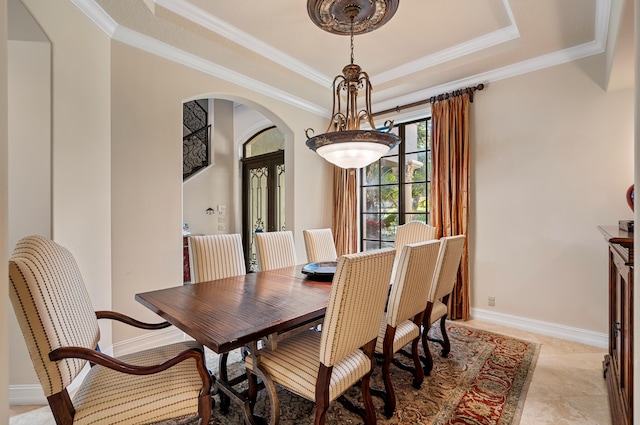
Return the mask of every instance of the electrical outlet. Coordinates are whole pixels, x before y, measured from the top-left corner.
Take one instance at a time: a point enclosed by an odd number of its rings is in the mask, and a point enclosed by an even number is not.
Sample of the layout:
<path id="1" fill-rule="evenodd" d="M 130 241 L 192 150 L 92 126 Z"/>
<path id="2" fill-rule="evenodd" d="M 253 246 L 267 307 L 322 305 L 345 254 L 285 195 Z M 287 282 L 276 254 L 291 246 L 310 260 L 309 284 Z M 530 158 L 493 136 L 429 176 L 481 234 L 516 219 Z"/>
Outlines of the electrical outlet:
<path id="1" fill-rule="evenodd" d="M 218 225 L 218 230 L 221 231 L 226 231 L 226 226 L 224 225 Z"/>
<path id="2" fill-rule="evenodd" d="M 495 297 L 493 296 L 489 296 L 488 299 L 488 306 L 494 307 L 495 305 Z"/>

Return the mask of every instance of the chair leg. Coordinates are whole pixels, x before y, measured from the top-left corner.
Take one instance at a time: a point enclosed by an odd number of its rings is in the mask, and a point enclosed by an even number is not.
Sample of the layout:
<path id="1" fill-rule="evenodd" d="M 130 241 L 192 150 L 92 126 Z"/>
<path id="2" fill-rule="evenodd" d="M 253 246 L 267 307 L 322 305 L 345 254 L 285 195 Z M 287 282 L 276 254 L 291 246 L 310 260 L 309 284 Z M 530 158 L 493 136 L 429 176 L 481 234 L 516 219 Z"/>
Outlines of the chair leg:
<path id="1" fill-rule="evenodd" d="M 393 357 L 393 340 L 394 342 L 396 328 L 387 325 L 383 346 L 384 358 L 382 366 L 382 373 L 385 389 L 384 400 L 385 404 L 384 409 L 384 413 L 387 418 L 391 418 L 396 407 L 396 398 L 390 375 L 390 367 Z"/>
<path id="2" fill-rule="evenodd" d="M 384 409 L 384 414 L 386 418 L 391 418 L 395 409 L 396 405 L 396 401 L 395 392 L 391 381 L 390 374 L 390 369 L 391 359 L 385 358 L 382 368 L 383 379 L 385 388 L 384 401 L 385 402 Z"/>
<path id="3" fill-rule="evenodd" d="M 429 302 L 423 316 L 422 327 L 422 335 L 421 337 L 423 349 L 425 355 L 423 360 L 424 366 L 424 375 L 429 376 L 431 371 L 433 367 L 433 362 L 429 347 L 428 340 L 428 333 L 430 329 L 431 325 L 430 318 L 433 306 L 432 302 Z"/>
<path id="4" fill-rule="evenodd" d="M 377 337 L 372 340 L 363 347 L 364 353 L 369 357 L 371 364 L 371 368 L 369 372 L 363 376 L 361 383 L 361 387 L 363 403 L 365 407 L 365 425 L 376 425 L 376 414 L 370 391 L 370 381 L 374 366 L 374 354 Z"/>
<path id="5" fill-rule="evenodd" d="M 199 396 L 198 401 L 199 420 L 198 423 L 200 425 L 208 425 L 211 418 L 212 402 L 212 396 L 208 393 Z"/>
<path id="6" fill-rule="evenodd" d="M 73 424 L 75 410 L 68 393 L 66 389 L 63 389 L 62 391 L 47 397 L 48 402 L 54 416 L 56 424 L 61 425 L 69 425 Z"/>
<path id="7" fill-rule="evenodd" d="M 416 389 L 420 389 L 424 379 L 424 372 L 421 361 L 419 356 L 418 347 L 421 338 L 415 338 L 412 342 L 412 357 L 414 364 L 414 374 L 413 387 Z"/>
<path id="8" fill-rule="evenodd" d="M 440 319 L 440 326 L 441 332 L 443 339 L 442 349 L 441 353 L 442 357 L 447 357 L 447 356 L 450 352 L 450 342 L 447 334 L 445 320 L 446 322 L 447 314 Z"/>
<path id="9" fill-rule="evenodd" d="M 326 366 L 321 363 L 316 384 L 315 396 L 316 400 L 316 412 L 314 425 L 324 425 L 326 420 L 326 414 L 329 404 L 329 387 L 333 366 Z"/>

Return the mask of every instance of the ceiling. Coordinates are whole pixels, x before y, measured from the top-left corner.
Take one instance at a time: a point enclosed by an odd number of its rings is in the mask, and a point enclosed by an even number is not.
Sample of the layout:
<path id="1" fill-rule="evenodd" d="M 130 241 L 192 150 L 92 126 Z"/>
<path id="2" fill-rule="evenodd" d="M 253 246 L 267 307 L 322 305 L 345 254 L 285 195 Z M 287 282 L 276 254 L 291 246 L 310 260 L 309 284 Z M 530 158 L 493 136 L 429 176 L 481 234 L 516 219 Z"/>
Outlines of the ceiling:
<path id="1" fill-rule="evenodd" d="M 370 75 L 373 86 L 373 111 L 395 107 L 459 88 L 498 80 L 604 52 L 602 85 L 604 89 L 633 87 L 633 0 L 402 0 L 394 17 L 387 24 L 372 32 L 355 36 L 355 61 Z M 350 62 L 349 37 L 328 33 L 315 26 L 309 17 L 304 2 L 297 0 L 71 0 L 81 10 L 114 39 L 195 68 L 322 115 L 330 116 L 332 80 Z"/>

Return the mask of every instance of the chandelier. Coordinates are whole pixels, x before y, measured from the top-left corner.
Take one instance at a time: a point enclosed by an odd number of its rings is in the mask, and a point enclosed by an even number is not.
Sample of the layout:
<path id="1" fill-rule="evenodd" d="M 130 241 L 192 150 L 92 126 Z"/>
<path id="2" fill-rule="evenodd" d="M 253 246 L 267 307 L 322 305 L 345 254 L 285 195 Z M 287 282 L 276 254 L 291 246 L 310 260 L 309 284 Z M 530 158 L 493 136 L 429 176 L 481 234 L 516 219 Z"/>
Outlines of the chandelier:
<path id="1" fill-rule="evenodd" d="M 313 136 L 313 129 L 305 129 L 307 146 L 329 162 L 343 168 L 362 168 L 376 161 L 399 143 L 399 137 L 391 132 L 394 121 L 386 121 L 384 125 L 387 131 L 377 131 L 373 121 L 371 110 L 371 96 L 372 86 L 367 73 L 354 63 L 354 34 L 361 34 L 374 30 L 388 21 L 397 9 L 399 0 L 308 0 L 307 7 L 310 18 L 318 27 L 333 34 L 350 35 L 351 62 L 343 68 L 342 74 L 335 77 L 333 83 L 333 96 L 332 118 L 325 133 Z M 358 99 L 359 91 L 364 91 L 364 109 L 358 110 Z M 369 130 L 360 130 L 360 124 L 363 119 Z"/>

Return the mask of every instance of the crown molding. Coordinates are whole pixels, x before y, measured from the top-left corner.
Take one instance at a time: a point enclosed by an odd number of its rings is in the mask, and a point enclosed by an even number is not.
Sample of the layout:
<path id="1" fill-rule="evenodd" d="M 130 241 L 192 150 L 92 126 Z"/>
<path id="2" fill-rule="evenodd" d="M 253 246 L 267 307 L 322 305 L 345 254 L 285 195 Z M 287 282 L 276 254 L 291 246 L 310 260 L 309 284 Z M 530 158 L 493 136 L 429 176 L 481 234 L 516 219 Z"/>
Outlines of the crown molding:
<path id="1" fill-rule="evenodd" d="M 388 95 L 389 99 L 374 104 L 374 109 L 383 110 L 393 108 L 397 106 L 414 103 L 441 94 L 482 83 L 486 85 L 490 83 L 551 67 L 603 52 L 605 47 L 597 41 L 593 41 L 560 51 L 554 52 L 534 58 L 458 80 L 421 90 L 402 96 L 394 96 L 390 94 L 394 89 L 385 90 L 378 92 L 378 96 Z"/>
<path id="2" fill-rule="evenodd" d="M 117 24 L 92 0 L 73 0 L 71 1 L 111 38 L 144 51 L 224 80 L 323 117 L 331 116 L 329 110 L 313 103 L 182 50 Z M 606 45 L 611 0 L 597 0 L 596 8 L 595 39 L 591 42 L 554 52 L 441 85 L 399 96 L 393 93 L 394 88 L 377 92 L 377 97 L 387 97 L 387 100 L 374 103 L 374 109 L 382 110 L 422 100 L 436 95 L 479 83 L 489 83 L 535 71 L 604 52 Z M 485 48 L 520 36 L 507 0 L 502 0 L 512 24 L 502 29 L 454 47 L 382 73 L 375 78 L 376 84 L 406 75 L 423 67 L 445 62 L 470 53 L 475 49 Z M 244 39 L 232 30 L 235 28 L 217 19 L 212 20 L 220 24 L 219 31 L 230 31 L 229 37 L 241 44 Z M 189 3 L 182 0 L 155 0 L 156 4 L 172 8 Z M 280 60 L 280 51 L 269 46 L 271 53 L 270 59 Z M 296 71 L 295 66 L 289 65 L 289 69 L 304 76 L 300 68 Z"/>
<path id="3" fill-rule="evenodd" d="M 403 78 L 411 74 L 475 53 L 506 42 L 519 38 L 520 34 L 514 18 L 512 10 L 507 0 L 501 0 L 509 19 L 509 25 L 497 30 L 475 38 L 468 41 L 423 57 L 388 70 L 371 77 L 372 84 L 376 85 Z"/>
<path id="4" fill-rule="evenodd" d="M 145 35 L 122 26 L 118 26 L 112 38 L 123 43 L 155 55 L 205 73 L 237 85 L 318 115 L 329 116 L 330 112 L 326 109 L 289 93 L 254 79 L 190 53 L 184 51 Z"/>

